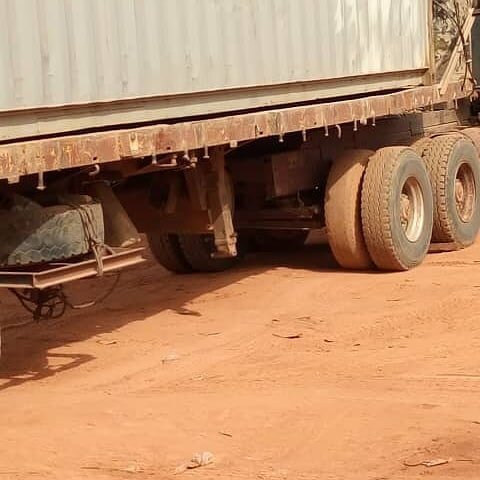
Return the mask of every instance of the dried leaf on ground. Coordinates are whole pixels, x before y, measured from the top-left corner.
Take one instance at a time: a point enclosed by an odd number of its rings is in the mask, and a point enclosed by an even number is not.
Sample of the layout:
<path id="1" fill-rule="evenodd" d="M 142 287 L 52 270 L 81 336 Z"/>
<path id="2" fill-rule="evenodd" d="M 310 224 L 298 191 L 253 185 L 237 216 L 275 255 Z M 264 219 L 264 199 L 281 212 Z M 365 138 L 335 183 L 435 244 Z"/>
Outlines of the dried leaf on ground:
<path id="1" fill-rule="evenodd" d="M 101 340 L 97 340 L 97 343 L 101 345 L 110 346 L 108 345 L 113 345 L 117 344 L 117 341 L 115 340 L 99 339 Z"/>
<path id="2" fill-rule="evenodd" d="M 440 459 L 434 459 L 425 461 L 415 462 L 404 462 L 404 465 L 408 467 L 413 467 L 424 466 L 430 468 L 444 465 L 452 462 L 452 458 L 447 459 L 443 459 L 439 458 Z"/>
<path id="3" fill-rule="evenodd" d="M 272 333 L 273 336 L 285 339 L 297 339 L 302 338 L 302 333 L 292 334 L 282 334 Z"/>
<path id="4" fill-rule="evenodd" d="M 172 353 L 167 355 L 162 359 L 162 364 L 169 363 L 179 360 L 180 356 L 176 353 Z"/>
<path id="5" fill-rule="evenodd" d="M 189 462 L 181 465 L 175 469 L 175 474 L 180 474 L 188 470 L 194 469 L 211 464 L 214 460 L 214 455 L 210 452 L 202 452 L 200 453 L 196 453 Z"/>

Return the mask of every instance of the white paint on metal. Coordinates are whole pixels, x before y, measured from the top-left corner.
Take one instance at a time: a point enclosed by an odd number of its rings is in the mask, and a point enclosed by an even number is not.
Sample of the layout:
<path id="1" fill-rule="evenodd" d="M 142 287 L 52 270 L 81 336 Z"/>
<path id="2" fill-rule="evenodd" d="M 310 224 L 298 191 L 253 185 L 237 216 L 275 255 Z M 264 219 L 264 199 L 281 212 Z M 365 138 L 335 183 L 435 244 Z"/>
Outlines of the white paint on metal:
<path id="1" fill-rule="evenodd" d="M 0 0 L 0 111 L 177 95 L 237 88 L 286 84 L 428 68 L 428 0 Z M 273 90 L 271 104 L 276 103 Z"/>

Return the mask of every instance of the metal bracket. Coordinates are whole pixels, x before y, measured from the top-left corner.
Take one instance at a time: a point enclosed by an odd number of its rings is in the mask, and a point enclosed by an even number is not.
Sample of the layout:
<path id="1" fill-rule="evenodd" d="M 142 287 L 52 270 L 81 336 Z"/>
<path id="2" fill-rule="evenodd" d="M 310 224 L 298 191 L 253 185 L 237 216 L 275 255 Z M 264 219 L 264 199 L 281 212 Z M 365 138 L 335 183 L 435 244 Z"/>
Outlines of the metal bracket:
<path id="1" fill-rule="evenodd" d="M 0 271 L 0 288 L 31 289 L 36 289 L 41 290 L 58 285 L 85 278 L 99 276 L 98 263 L 96 259 L 92 259 L 86 261 L 69 264 L 51 264 L 44 266 L 41 270 L 33 271 L 24 270 L 10 271 Z M 145 261 L 142 255 L 144 248 L 134 248 L 115 252 L 102 257 L 103 271 L 105 273 L 141 263 Z"/>
<path id="2" fill-rule="evenodd" d="M 172 214 L 176 212 L 180 193 L 180 183 L 178 177 L 174 177 L 170 183 L 168 193 L 168 195 L 164 210 L 168 214 Z"/>
<path id="3" fill-rule="evenodd" d="M 237 256 L 236 239 L 236 235 L 233 224 L 232 212 L 234 205 L 233 187 L 230 178 L 225 170 L 225 152 L 223 147 L 219 147 L 211 150 L 211 157 L 208 165 L 209 169 L 207 173 L 207 201 L 210 220 L 212 225 L 215 238 L 215 243 L 217 251 L 213 256 L 221 258 Z"/>
<path id="4" fill-rule="evenodd" d="M 459 61 L 465 53 L 462 47 L 461 35 L 456 43 L 455 48 L 448 64 L 445 72 L 440 82 L 439 87 L 439 91 L 442 96 L 446 93 L 450 82 L 451 82 L 456 70 L 457 65 Z M 464 23 L 462 34 L 464 38 L 470 38 L 472 29 L 475 21 L 474 10 L 470 8 L 465 25 Z"/>
<path id="5" fill-rule="evenodd" d="M 195 211 L 203 211 L 207 210 L 207 193 L 205 183 L 205 176 L 202 167 L 194 168 L 184 170 L 184 176 L 189 198 L 192 206 Z"/>

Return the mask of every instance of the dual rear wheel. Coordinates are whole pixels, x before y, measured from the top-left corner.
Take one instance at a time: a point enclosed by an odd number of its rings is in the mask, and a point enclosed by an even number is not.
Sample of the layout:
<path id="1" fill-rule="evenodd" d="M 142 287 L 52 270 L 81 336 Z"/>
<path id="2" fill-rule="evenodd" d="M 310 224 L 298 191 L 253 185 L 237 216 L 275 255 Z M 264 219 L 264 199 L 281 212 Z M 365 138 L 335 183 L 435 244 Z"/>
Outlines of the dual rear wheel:
<path id="1" fill-rule="evenodd" d="M 328 181 L 325 208 L 327 231 L 330 245 L 335 258 L 342 267 L 355 270 L 365 269 L 373 265 L 382 270 L 395 271 L 408 270 L 420 264 L 428 252 L 431 242 L 451 244 L 451 249 L 463 248 L 473 243 L 480 228 L 480 195 L 477 189 L 480 184 L 480 164 L 477 151 L 473 143 L 464 135 L 453 134 L 422 141 L 411 148 L 401 147 L 387 147 L 374 152 L 363 150 L 348 151 L 334 163 Z"/>
<path id="2" fill-rule="evenodd" d="M 472 138 L 474 131 L 464 133 L 455 133 L 422 140 L 410 147 L 386 147 L 375 152 L 367 150 L 347 151 L 335 162 L 329 174 L 325 202 L 325 217 L 329 242 L 337 262 L 345 269 L 362 270 L 375 266 L 381 270 L 394 271 L 408 270 L 422 263 L 432 243 L 446 244 L 451 250 L 467 247 L 474 242 L 480 228 L 480 163 L 478 151 Z M 157 261 L 170 271 L 177 273 L 204 272 L 220 272 L 236 264 L 237 258 L 224 259 L 212 257 L 215 247 L 212 235 L 156 234 L 148 236 L 151 249 Z"/>
<path id="3" fill-rule="evenodd" d="M 434 220 L 432 238 L 434 243 L 450 244 L 452 249 L 463 248 L 472 244 L 475 240 L 480 227 L 480 191 L 476 190 L 480 187 L 480 169 L 478 151 L 470 139 L 460 134 L 450 134 L 433 139 L 431 143 L 424 153 L 423 158 L 431 179 L 434 202 Z"/>

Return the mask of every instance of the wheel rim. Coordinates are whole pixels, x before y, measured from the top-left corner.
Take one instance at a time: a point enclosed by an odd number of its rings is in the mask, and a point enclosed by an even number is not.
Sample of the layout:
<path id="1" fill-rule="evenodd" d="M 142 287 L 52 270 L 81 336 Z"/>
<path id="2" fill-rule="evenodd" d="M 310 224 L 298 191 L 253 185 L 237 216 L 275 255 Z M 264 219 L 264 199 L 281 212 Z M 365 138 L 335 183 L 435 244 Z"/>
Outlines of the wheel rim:
<path id="1" fill-rule="evenodd" d="M 466 223 L 470 222 L 473 216 L 476 202 L 476 187 L 474 174 L 469 164 L 467 163 L 462 163 L 458 169 L 455 178 L 455 202 L 458 215 L 462 222 Z"/>
<path id="2" fill-rule="evenodd" d="M 404 230 L 405 234 L 409 241 L 414 242 L 418 241 L 423 232 L 425 216 L 423 191 L 419 182 L 415 177 L 409 177 L 403 185 L 400 200 L 400 216 L 401 224 Z"/>

